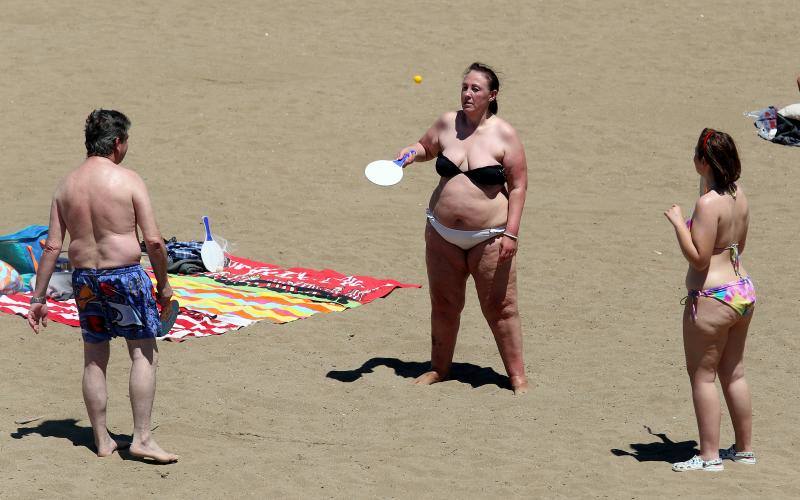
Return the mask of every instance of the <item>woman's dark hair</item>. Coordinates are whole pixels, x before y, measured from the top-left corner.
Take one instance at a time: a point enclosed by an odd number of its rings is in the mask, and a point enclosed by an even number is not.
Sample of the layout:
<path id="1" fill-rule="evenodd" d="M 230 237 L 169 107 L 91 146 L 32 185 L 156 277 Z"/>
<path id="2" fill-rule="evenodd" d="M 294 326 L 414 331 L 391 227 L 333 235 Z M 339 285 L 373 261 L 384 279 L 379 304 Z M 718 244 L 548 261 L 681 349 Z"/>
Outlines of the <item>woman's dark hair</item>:
<path id="1" fill-rule="evenodd" d="M 474 62 L 465 70 L 464 75 L 465 76 L 472 71 L 482 72 L 487 78 L 489 82 L 489 90 L 499 91 L 500 83 L 497 75 L 493 69 L 487 65 L 478 62 Z M 493 114 L 498 114 L 498 107 L 497 98 L 489 103 L 489 111 Z"/>
<path id="2" fill-rule="evenodd" d="M 131 125 L 130 121 L 123 113 L 113 110 L 96 109 L 90 113 L 86 119 L 85 126 L 85 144 L 87 152 L 87 156 L 109 156 L 113 151 L 115 139 L 119 138 L 120 142 L 125 142 L 128 138 L 128 131 Z"/>
<path id="3" fill-rule="evenodd" d="M 695 153 L 698 159 L 705 160 L 710 167 L 713 175 L 716 191 L 723 193 L 734 193 L 736 188 L 735 182 L 739 179 L 741 171 L 741 165 L 736 146 L 732 137 L 726 133 L 709 128 L 705 128 L 698 139 Z"/>

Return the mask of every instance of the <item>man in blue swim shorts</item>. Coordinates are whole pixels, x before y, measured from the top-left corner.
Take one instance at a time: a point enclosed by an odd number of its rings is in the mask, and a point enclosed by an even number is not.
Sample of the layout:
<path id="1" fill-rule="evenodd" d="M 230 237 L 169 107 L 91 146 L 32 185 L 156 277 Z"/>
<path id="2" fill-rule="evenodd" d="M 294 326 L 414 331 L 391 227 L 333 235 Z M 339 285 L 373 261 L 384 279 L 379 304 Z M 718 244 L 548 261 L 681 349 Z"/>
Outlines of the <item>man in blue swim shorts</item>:
<path id="1" fill-rule="evenodd" d="M 60 182 L 53 196 L 47 242 L 39 264 L 28 320 L 33 331 L 39 333 L 39 324 L 47 326 L 47 305 L 45 294 L 66 234 L 70 235 L 68 254 L 73 270 L 73 289 L 78 308 L 84 348 L 83 395 L 93 430 L 97 455 L 104 458 L 127 444 L 131 455 L 164 463 L 177 461 L 178 456 L 163 450 L 151 436 L 151 414 L 155 391 L 157 356 L 156 338 L 160 330 L 160 319 L 156 303 L 168 306 L 172 293 L 166 270 L 167 260 L 164 242 L 156 223 L 147 188 L 138 174 L 120 165 L 127 152 L 130 120 L 118 111 L 97 109 L 87 117 L 85 127 L 87 159 Z M 115 442 L 107 430 L 106 413 L 107 394 L 106 371 L 110 353 L 109 340 L 115 337 L 125 337 L 131 359 L 130 395 L 134 424 L 132 443 Z M 157 282 L 155 289 L 140 264 L 141 251 L 136 226 L 141 229 L 147 251 Z"/>

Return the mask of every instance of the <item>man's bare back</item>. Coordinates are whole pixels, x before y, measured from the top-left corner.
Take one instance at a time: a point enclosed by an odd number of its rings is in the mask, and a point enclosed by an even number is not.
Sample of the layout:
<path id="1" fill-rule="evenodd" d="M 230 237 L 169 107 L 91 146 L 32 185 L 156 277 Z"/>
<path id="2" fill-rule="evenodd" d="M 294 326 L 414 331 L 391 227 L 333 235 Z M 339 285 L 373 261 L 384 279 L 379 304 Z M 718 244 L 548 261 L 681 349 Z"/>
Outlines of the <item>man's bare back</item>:
<path id="1" fill-rule="evenodd" d="M 54 201 L 70 236 L 69 257 L 74 268 L 111 268 L 139 263 L 141 252 L 136 233 L 136 200 L 147 196 L 143 182 L 136 173 L 119 165 L 104 157 L 92 156 L 65 177 L 56 190 Z"/>

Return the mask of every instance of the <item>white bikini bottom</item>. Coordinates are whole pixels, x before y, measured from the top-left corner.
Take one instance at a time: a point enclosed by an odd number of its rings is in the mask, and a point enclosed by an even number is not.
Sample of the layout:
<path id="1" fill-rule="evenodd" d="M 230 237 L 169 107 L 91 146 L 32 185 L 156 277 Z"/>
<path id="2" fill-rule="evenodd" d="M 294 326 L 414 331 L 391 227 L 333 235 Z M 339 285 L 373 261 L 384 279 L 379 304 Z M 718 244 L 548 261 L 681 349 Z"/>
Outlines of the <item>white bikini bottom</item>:
<path id="1" fill-rule="evenodd" d="M 505 226 L 474 231 L 452 229 L 442 224 L 436 220 L 430 209 L 426 209 L 426 214 L 429 222 L 436 232 L 445 240 L 465 250 L 469 250 L 478 244 L 501 234 L 505 231 Z"/>

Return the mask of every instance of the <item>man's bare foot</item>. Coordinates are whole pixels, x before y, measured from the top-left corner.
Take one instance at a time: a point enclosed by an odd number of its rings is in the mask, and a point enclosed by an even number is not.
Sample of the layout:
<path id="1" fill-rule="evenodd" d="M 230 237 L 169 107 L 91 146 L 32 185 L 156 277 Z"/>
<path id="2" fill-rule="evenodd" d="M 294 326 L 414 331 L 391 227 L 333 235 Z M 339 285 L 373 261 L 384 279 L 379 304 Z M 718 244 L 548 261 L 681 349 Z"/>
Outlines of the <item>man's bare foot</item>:
<path id="1" fill-rule="evenodd" d="M 102 443 L 95 443 L 96 449 L 96 453 L 98 457 L 107 457 L 113 454 L 115 451 L 125 449 L 129 447 L 131 443 L 123 440 L 115 440 L 108 434 Z"/>
<path id="2" fill-rule="evenodd" d="M 164 451 L 154 440 L 150 439 L 147 443 L 133 443 L 130 445 L 129 452 L 132 456 L 148 459 L 163 463 L 170 463 L 177 462 L 180 456 Z"/>
<path id="3" fill-rule="evenodd" d="M 509 378 L 510 379 L 510 383 L 515 395 L 522 395 L 526 393 L 529 389 L 527 378 L 524 376 L 514 376 Z"/>
<path id="4" fill-rule="evenodd" d="M 416 385 L 429 385 L 437 383 L 443 381 L 444 379 L 438 372 L 434 371 L 429 371 L 416 378 L 413 383 Z"/>

